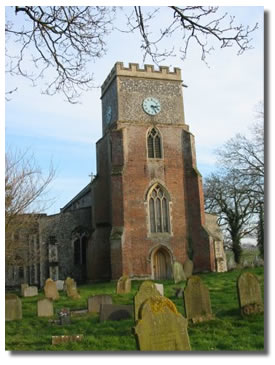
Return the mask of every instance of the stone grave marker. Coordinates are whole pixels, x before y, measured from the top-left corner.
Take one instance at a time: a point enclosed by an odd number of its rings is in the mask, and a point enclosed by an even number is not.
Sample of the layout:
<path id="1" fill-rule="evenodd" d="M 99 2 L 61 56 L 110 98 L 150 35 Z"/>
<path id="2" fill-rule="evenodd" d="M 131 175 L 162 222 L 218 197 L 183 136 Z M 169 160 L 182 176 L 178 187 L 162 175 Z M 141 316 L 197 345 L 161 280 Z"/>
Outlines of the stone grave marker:
<path id="1" fill-rule="evenodd" d="M 23 292 L 23 296 L 26 297 L 30 297 L 37 296 L 38 294 L 38 288 L 35 286 L 28 286 L 24 288 Z"/>
<path id="2" fill-rule="evenodd" d="M 123 294 L 130 293 L 131 291 L 131 279 L 127 276 L 125 275 L 121 277 L 120 278 L 117 283 L 117 287 L 116 292 L 118 294 Z"/>
<path id="3" fill-rule="evenodd" d="M 117 321 L 132 318 L 133 314 L 133 306 L 131 305 L 123 305 L 105 304 L 101 304 L 100 309 L 100 322 L 108 320 L 112 320 Z"/>
<path id="4" fill-rule="evenodd" d="M 134 305 L 135 321 L 136 321 L 140 318 L 139 315 L 139 311 L 142 304 L 149 298 L 153 296 L 160 296 L 160 294 L 156 287 L 155 283 L 149 280 L 145 280 L 147 281 L 142 282 L 137 293 L 134 298 Z"/>
<path id="5" fill-rule="evenodd" d="M 20 319 L 22 319 L 22 304 L 20 299 L 17 295 L 13 294 L 6 294 L 5 297 L 5 319 L 6 321 L 10 321 Z"/>
<path id="6" fill-rule="evenodd" d="M 158 291 L 160 294 L 161 295 L 163 296 L 164 294 L 164 288 L 163 284 L 155 283 L 155 286 Z"/>
<path id="7" fill-rule="evenodd" d="M 40 300 L 37 303 L 37 316 L 40 317 L 50 317 L 54 315 L 53 304 L 53 303 L 52 299 L 45 298 Z"/>
<path id="8" fill-rule="evenodd" d="M 240 309 L 242 315 L 249 315 L 263 312 L 264 308 L 262 298 L 260 284 L 256 276 L 249 272 L 243 272 L 239 277 L 237 281 L 237 289 Z"/>
<path id="9" fill-rule="evenodd" d="M 183 269 L 183 265 L 179 262 L 175 261 L 173 264 L 173 275 L 175 284 L 186 280 L 186 277 Z"/>
<path id="10" fill-rule="evenodd" d="M 173 302 L 167 298 L 162 296 L 158 296 L 156 297 L 151 297 L 144 302 L 141 308 L 141 318 L 134 329 L 137 337 L 139 349 L 142 351 L 190 351 L 191 349 L 187 330 L 188 322 L 177 310 Z"/>
<path id="11" fill-rule="evenodd" d="M 57 289 L 56 282 L 51 279 L 52 278 L 48 278 L 45 283 L 44 289 L 45 297 L 54 300 L 58 300 L 59 298 L 59 294 Z"/>
<path id="12" fill-rule="evenodd" d="M 68 277 L 65 281 L 65 285 L 67 296 L 71 297 L 73 299 L 79 299 L 80 297 L 79 292 L 78 294 L 76 282 L 72 278 Z"/>
<path id="13" fill-rule="evenodd" d="M 52 336 L 52 345 L 54 345 L 71 342 L 78 342 L 82 341 L 84 336 L 81 334 L 77 335 L 66 335 L 56 336 Z"/>
<path id="14" fill-rule="evenodd" d="M 187 257 L 183 265 L 183 269 L 186 279 L 188 279 L 191 275 L 192 277 L 193 271 L 193 261 L 192 261 Z"/>
<path id="15" fill-rule="evenodd" d="M 63 291 L 64 289 L 64 280 L 57 280 L 55 281 L 56 285 L 58 291 Z"/>
<path id="16" fill-rule="evenodd" d="M 112 304 L 112 296 L 108 295 L 96 295 L 88 298 L 88 312 L 90 312 L 99 313 L 101 304 Z"/>
<path id="17" fill-rule="evenodd" d="M 26 283 L 22 283 L 21 286 L 21 296 L 24 296 L 24 292 L 25 288 L 27 288 L 29 285 Z"/>
<path id="18" fill-rule="evenodd" d="M 191 276 L 188 280 L 186 286 L 184 290 L 184 300 L 186 315 L 187 319 L 189 319 L 194 323 L 210 320 L 214 318 L 212 312 L 210 298 L 208 289 L 203 283 L 199 276 Z"/>

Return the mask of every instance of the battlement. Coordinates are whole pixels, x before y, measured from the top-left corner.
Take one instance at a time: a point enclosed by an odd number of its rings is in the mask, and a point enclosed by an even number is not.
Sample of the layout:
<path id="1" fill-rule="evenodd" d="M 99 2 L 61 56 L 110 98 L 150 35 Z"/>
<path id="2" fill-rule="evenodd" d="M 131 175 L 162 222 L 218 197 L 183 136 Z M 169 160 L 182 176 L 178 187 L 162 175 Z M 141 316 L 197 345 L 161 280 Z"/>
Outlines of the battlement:
<path id="1" fill-rule="evenodd" d="M 144 68 L 140 68 L 138 63 L 129 63 L 129 67 L 125 67 L 122 62 L 117 62 L 114 66 L 102 85 L 101 89 L 102 91 L 102 96 L 113 79 L 117 76 L 128 76 L 141 78 L 173 80 L 181 81 L 181 68 L 175 68 L 171 72 L 168 66 L 160 66 L 158 70 L 154 68 L 154 65 L 150 65 L 144 64 Z"/>

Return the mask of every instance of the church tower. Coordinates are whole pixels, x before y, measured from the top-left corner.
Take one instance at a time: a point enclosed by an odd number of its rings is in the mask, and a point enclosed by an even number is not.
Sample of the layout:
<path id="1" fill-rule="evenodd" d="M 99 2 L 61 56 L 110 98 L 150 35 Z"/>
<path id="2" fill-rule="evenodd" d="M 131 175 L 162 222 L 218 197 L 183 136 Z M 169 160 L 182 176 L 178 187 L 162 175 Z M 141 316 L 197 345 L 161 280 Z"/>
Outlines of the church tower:
<path id="1" fill-rule="evenodd" d="M 177 261 L 183 264 L 188 257 L 194 261 L 194 271 L 215 271 L 215 263 L 213 243 L 205 227 L 204 202 L 201 177 L 196 165 L 194 138 L 185 122 L 183 100 L 181 70 L 177 67 L 171 72 L 168 67 L 161 67 L 157 70 L 150 64 L 140 69 L 138 64 L 131 63 L 128 68 L 118 61 L 102 85 L 102 124 L 103 136 L 97 143 L 97 174 L 92 184 L 92 202 L 93 231 L 88 254 L 88 276 L 89 280 L 116 279 L 123 275 L 127 275 L 132 278 L 150 278 L 154 280 L 171 278 L 173 263 Z"/>

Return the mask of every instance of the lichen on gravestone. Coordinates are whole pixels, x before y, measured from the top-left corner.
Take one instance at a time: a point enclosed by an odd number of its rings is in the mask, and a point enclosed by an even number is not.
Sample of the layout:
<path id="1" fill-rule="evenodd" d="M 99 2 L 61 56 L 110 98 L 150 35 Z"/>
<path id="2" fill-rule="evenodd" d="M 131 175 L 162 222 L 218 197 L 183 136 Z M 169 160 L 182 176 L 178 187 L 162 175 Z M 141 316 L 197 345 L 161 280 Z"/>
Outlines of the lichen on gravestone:
<path id="1" fill-rule="evenodd" d="M 155 297 L 161 295 L 157 289 L 154 282 L 150 281 L 151 280 L 146 280 L 140 285 L 139 289 L 134 298 L 134 304 L 135 320 L 137 321 L 139 318 L 139 311 L 142 304 L 149 298 L 153 296 Z"/>
<path id="2" fill-rule="evenodd" d="M 244 316 L 263 312 L 264 310 L 263 304 L 260 284 L 258 278 L 253 274 L 249 272 L 243 272 L 237 280 L 237 290 L 240 310 L 242 315 Z"/>
<path id="3" fill-rule="evenodd" d="M 140 318 L 134 329 L 137 337 L 139 349 L 142 351 L 187 351 L 191 350 L 187 329 L 188 321 L 178 312 L 176 307 L 172 301 L 165 297 L 161 296 L 149 297 L 142 305 L 140 312 Z"/>
<path id="4" fill-rule="evenodd" d="M 186 315 L 187 319 L 190 319 L 194 323 L 210 320 L 214 318 L 212 313 L 210 297 L 208 288 L 203 283 L 199 276 L 191 276 L 188 280 L 186 286 L 184 290 L 184 300 Z"/>

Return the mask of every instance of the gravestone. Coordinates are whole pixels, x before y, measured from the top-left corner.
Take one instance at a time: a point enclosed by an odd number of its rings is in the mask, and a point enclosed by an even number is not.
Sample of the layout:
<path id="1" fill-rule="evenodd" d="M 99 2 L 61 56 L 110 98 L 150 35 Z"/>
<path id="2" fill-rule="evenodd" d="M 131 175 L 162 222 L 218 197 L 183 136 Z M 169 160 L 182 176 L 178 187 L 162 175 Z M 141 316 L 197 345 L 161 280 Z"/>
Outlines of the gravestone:
<path id="1" fill-rule="evenodd" d="M 189 319 L 194 323 L 210 320 L 214 318 L 212 314 L 211 304 L 210 300 L 209 291 L 207 287 L 203 283 L 199 276 L 191 276 L 188 280 L 186 286 L 184 290 L 184 300 L 186 315 L 187 319 Z"/>
<path id="2" fill-rule="evenodd" d="M 175 261 L 173 264 L 173 275 L 175 284 L 186 280 L 186 277 L 183 269 L 183 265 L 179 262 Z"/>
<path id="3" fill-rule="evenodd" d="M 66 335 L 56 336 L 52 336 L 52 345 L 63 344 L 63 343 L 74 342 L 79 342 L 83 340 L 83 335 L 81 334 L 79 335 Z"/>
<path id="4" fill-rule="evenodd" d="M 112 304 L 112 297 L 109 295 L 94 295 L 96 296 L 89 297 L 88 300 L 88 312 L 92 312 L 99 313 L 100 311 L 100 305 L 103 304 Z"/>
<path id="5" fill-rule="evenodd" d="M 80 297 L 79 292 L 78 294 L 76 282 L 72 278 L 68 277 L 65 281 L 65 285 L 67 296 L 72 298 L 73 299 L 79 299 Z"/>
<path id="6" fill-rule="evenodd" d="M 163 284 L 155 283 L 155 286 L 158 291 L 160 294 L 161 295 L 163 296 L 164 294 L 164 288 Z"/>
<path id="7" fill-rule="evenodd" d="M 45 297 L 50 299 L 55 300 L 59 299 L 59 294 L 56 286 L 56 282 L 54 281 L 50 278 L 48 278 L 45 283 L 44 289 Z"/>
<path id="8" fill-rule="evenodd" d="M 26 283 L 22 283 L 21 286 L 21 296 L 24 296 L 24 292 L 25 288 L 27 288 L 29 285 Z"/>
<path id="9" fill-rule="evenodd" d="M 153 296 L 160 296 L 160 294 L 156 287 L 155 283 L 149 280 L 145 280 L 147 281 L 142 282 L 137 293 L 134 298 L 134 305 L 135 321 L 136 321 L 140 318 L 139 315 L 140 308 L 143 303 L 149 298 Z"/>
<path id="10" fill-rule="evenodd" d="M 101 304 L 100 309 L 100 322 L 108 320 L 112 320 L 117 321 L 132 318 L 133 314 L 133 306 L 131 305 L 123 305 L 105 304 Z"/>
<path id="11" fill-rule="evenodd" d="M 123 294 L 130 293 L 131 291 L 131 280 L 128 276 L 124 275 L 118 280 L 117 284 L 117 288 L 116 293 L 119 294 Z"/>
<path id="12" fill-rule="evenodd" d="M 50 317 L 54 315 L 53 307 L 53 303 L 51 299 L 45 298 L 40 300 L 37 303 L 37 316 L 40 317 Z"/>
<path id="13" fill-rule="evenodd" d="M 144 302 L 141 308 L 141 318 L 134 329 L 137 337 L 139 348 L 142 351 L 187 351 L 191 350 L 187 329 L 188 321 L 177 310 L 173 302 L 167 298 L 162 296 L 158 296 L 156 297 L 151 297 Z"/>
<path id="14" fill-rule="evenodd" d="M 5 297 L 5 319 L 6 321 L 10 321 L 20 319 L 22 319 L 22 306 L 20 298 L 17 295 L 13 294 L 6 294 Z"/>
<path id="15" fill-rule="evenodd" d="M 57 289 L 59 291 L 65 290 L 64 289 L 64 280 L 57 280 L 55 281 Z"/>
<path id="16" fill-rule="evenodd" d="M 23 296 L 26 297 L 30 297 L 37 296 L 38 294 L 38 288 L 35 286 L 28 286 L 24 288 L 23 292 Z"/>
<path id="17" fill-rule="evenodd" d="M 192 277 L 193 271 L 193 261 L 192 261 L 187 257 L 183 265 L 183 269 L 186 279 L 188 279 L 191 275 Z"/>
<path id="18" fill-rule="evenodd" d="M 260 284 L 256 276 L 249 272 L 243 272 L 239 277 L 237 281 L 237 289 L 240 309 L 242 315 L 249 315 L 263 312 L 264 309 L 263 304 L 261 292 Z"/>

